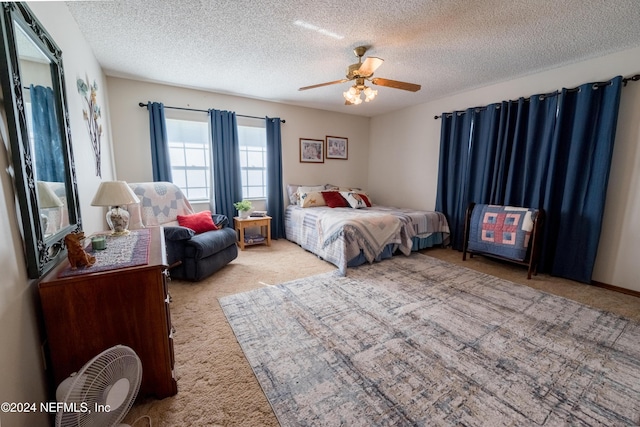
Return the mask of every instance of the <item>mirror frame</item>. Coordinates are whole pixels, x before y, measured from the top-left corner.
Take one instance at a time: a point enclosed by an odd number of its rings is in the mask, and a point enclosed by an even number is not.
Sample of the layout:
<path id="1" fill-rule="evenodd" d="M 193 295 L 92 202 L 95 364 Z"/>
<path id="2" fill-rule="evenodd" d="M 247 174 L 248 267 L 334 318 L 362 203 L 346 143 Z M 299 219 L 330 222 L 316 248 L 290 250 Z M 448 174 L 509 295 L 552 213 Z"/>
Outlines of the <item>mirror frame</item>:
<path id="1" fill-rule="evenodd" d="M 19 2 L 3 2 L 1 15 L 2 37 L 0 48 L 0 74 L 4 112 L 6 114 L 9 155 L 12 165 L 8 170 L 13 179 L 17 201 L 17 214 L 21 221 L 21 233 L 23 238 L 28 277 L 37 280 L 66 257 L 64 238 L 68 233 L 82 230 L 77 184 L 71 141 L 71 136 L 62 61 L 62 53 L 51 37 L 26 4 Z M 65 168 L 65 185 L 69 220 L 69 224 L 52 235 L 45 237 L 40 218 L 37 196 L 34 157 L 30 147 L 26 117 L 24 108 L 23 89 L 14 24 L 19 26 L 50 60 L 51 77 L 55 100 Z"/>

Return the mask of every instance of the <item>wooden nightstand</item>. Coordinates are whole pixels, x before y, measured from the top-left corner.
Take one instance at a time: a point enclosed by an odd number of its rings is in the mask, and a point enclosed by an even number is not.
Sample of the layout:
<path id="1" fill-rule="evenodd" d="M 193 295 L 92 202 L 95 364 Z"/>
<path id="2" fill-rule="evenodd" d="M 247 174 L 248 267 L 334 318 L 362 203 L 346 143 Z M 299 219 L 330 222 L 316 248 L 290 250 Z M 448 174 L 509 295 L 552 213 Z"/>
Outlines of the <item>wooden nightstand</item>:
<path id="1" fill-rule="evenodd" d="M 246 245 L 247 246 L 258 244 L 266 244 L 267 246 L 271 246 L 271 216 L 266 216 L 262 217 L 250 217 L 246 218 L 234 217 L 234 227 L 238 235 L 238 244 L 241 250 L 244 250 Z M 251 242 L 245 241 L 245 228 L 258 227 L 260 228 L 260 234 L 265 238 L 262 240 Z"/>

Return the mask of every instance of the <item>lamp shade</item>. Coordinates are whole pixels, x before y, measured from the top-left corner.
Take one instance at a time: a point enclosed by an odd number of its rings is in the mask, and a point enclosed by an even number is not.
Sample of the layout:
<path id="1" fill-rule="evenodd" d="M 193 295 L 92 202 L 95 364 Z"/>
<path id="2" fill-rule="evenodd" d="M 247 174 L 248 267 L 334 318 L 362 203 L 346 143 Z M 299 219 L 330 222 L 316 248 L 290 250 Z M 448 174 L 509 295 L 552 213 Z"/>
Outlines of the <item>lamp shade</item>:
<path id="1" fill-rule="evenodd" d="M 135 203 L 139 203 L 139 199 L 133 191 L 125 181 L 102 181 L 91 203 L 92 206 L 120 206 Z"/>

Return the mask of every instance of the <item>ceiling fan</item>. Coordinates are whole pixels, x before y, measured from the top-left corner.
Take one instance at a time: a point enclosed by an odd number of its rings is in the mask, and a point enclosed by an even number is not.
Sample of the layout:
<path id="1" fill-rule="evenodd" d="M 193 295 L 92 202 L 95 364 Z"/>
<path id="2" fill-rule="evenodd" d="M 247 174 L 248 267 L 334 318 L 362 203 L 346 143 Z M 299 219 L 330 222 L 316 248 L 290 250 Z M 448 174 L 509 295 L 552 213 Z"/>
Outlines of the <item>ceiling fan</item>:
<path id="1" fill-rule="evenodd" d="M 347 71 L 346 78 L 339 80 L 308 86 L 299 88 L 300 91 L 356 80 L 355 82 L 343 95 L 345 99 L 345 105 L 356 105 L 363 102 L 361 95 L 364 94 L 364 101 L 369 102 L 375 98 L 377 94 L 377 90 L 373 90 L 369 87 L 365 85 L 365 81 L 369 81 L 374 85 L 384 86 L 399 89 L 415 92 L 421 89 L 421 85 L 399 81 L 382 78 L 372 78 L 373 74 L 376 70 L 385 60 L 375 57 L 367 57 L 363 63 L 362 59 L 368 48 L 367 46 L 359 46 L 354 49 L 354 53 L 358 59 L 358 62 L 347 67 Z"/>

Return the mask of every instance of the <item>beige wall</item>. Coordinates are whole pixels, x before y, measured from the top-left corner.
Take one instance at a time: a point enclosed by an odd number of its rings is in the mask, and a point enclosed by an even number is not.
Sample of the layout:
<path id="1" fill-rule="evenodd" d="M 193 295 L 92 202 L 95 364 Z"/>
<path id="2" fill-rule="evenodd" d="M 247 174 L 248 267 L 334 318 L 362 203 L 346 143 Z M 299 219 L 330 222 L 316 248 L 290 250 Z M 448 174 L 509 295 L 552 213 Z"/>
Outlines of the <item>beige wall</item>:
<path id="1" fill-rule="evenodd" d="M 575 87 L 586 82 L 606 80 L 617 75 L 629 76 L 640 72 L 640 47 L 625 51 L 463 93 L 389 114 L 373 118 L 371 125 L 369 176 L 369 188 L 381 203 L 431 209 L 435 208 L 440 130 L 440 120 L 433 120 L 434 116 L 443 113 L 539 93 L 546 93 L 564 87 Z M 622 90 L 621 106 L 602 233 L 593 279 L 617 286 L 640 291 L 636 254 L 640 253 L 640 242 L 637 237 L 640 233 L 640 149 L 640 83 L 632 83 Z M 394 174 L 380 174 L 390 168 Z"/>
<path id="2" fill-rule="evenodd" d="M 41 342 L 37 312 L 37 285 L 27 279 L 24 257 L 14 199 L 13 184 L 8 174 L 3 173 L 0 182 L 0 269 L 2 276 L 0 283 L 0 372 L 0 402 L 30 402 L 37 403 L 49 400 L 41 354 Z M 68 103 L 82 215 L 85 231 L 92 232 L 105 227 L 102 209 L 90 207 L 90 202 L 100 181 L 94 171 L 93 155 L 82 113 L 82 99 L 76 90 L 76 78 L 88 76 L 99 84 L 98 101 L 102 108 L 103 124 L 108 124 L 109 117 L 107 109 L 105 80 L 102 71 L 63 2 L 35 2 L 29 6 L 63 51 L 63 55 Z M 0 423 L 2 427 L 48 425 L 48 414 L 37 413 L 0 413 Z M 103 142 L 103 179 L 113 179 L 113 170 L 109 132 L 106 126 Z M 5 148 L 0 147 L 0 168 L 3 172 L 10 165 Z M 0 146 L 5 147 L 5 141 Z"/>
<path id="3" fill-rule="evenodd" d="M 109 94 L 116 169 L 118 177 L 129 182 L 152 181 L 152 175 L 149 136 L 149 122 L 147 109 L 138 107 L 139 102 L 161 102 L 166 106 L 206 109 L 211 108 L 234 111 L 238 114 L 262 117 L 266 116 L 283 118 L 287 122 L 282 124 L 283 178 L 284 183 L 306 184 L 331 183 L 338 185 L 366 187 L 368 178 L 369 136 L 369 118 L 347 115 L 259 100 L 219 94 L 172 86 L 108 77 Z M 327 160 L 323 163 L 299 163 L 299 138 L 325 139 L 326 135 L 338 136 L 348 138 L 348 160 Z M 166 116 L 207 120 L 207 113 L 191 112 L 179 112 L 167 109 Z"/>

